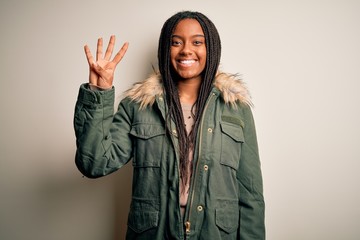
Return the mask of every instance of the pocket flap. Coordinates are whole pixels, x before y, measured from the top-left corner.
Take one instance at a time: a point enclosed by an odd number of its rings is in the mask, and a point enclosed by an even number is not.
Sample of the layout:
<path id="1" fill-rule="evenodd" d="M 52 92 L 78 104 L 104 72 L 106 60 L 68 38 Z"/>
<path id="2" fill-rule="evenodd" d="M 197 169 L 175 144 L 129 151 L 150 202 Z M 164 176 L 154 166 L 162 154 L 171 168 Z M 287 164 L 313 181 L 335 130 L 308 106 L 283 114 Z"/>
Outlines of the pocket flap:
<path id="1" fill-rule="evenodd" d="M 216 213 L 215 211 L 216 217 L 216 225 L 224 231 L 228 233 L 232 233 L 232 232 L 236 231 L 239 226 L 239 211 L 234 209 L 216 209 Z"/>
<path id="2" fill-rule="evenodd" d="M 143 139 L 149 139 L 156 136 L 163 135 L 165 134 L 165 130 L 164 126 L 156 124 L 142 124 L 144 123 L 140 124 L 133 125 L 130 131 L 130 134 L 136 137 Z"/>
<path id="3" fill-rule="evenodd" d="M 222 122 L 220 123 L 222 132 L 230 137 L 234 140 L 238 142 L 244 142 L 244 137 L 243 130 L 241 126 L 228 123 L 224 122 Z"/>
<path id="4" fill-rule="evenodd" d="M 158 223 L 158 211 L 148 211 L 134 210 L 129 212 L 128 224 L 129 228 L 130 228 L 137 233 L 140 233 L 155 227 L 157 227 Z"/>

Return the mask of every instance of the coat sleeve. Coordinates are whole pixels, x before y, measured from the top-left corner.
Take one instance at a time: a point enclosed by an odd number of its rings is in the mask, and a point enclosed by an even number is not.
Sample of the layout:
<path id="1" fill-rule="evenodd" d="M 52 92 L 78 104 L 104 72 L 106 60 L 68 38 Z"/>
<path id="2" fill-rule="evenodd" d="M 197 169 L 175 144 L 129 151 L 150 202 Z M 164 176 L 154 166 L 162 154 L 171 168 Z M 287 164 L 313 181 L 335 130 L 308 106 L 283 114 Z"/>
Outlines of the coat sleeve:
<path id="1" fill-rule="evenodd" d="M 240 163 L 237 176 L 240 195 L 239 203 L 240 205 L 240 218 L 238 239 L 243 240 L 265 240 L 265 225 L 264 221 L 265 215 L 265 207 L 263 193 L 263 189 L 262 176 L 259 156 L 257 140 L 255 126 L 253 116 L 250 107 L 247 106 L 243 108 L 242 117 L 244 122 L 243 131 L 245 140 L 242 147 Z"/>
<path id="2" fill-rule="evenodd" d="M 132 142 L 129 134 L 131 126 L 131 122 L 128 108 L 127 110 L 123 101 L 120 104 L 117 112 L 114 116 L 114 97 L 115 93 L 114 89 L 103 91 L 94 91 L 89 89 L 87 83 L 80 86 L 79 93 L 75 108 L 74 119 L 74 126 L 77 150 L 76 148 L 75 162 L 77 167 L 81 173 L 90 178 L 95 178 L 107 175 L 117 170 L 129 161 L 132 155 Z"/>

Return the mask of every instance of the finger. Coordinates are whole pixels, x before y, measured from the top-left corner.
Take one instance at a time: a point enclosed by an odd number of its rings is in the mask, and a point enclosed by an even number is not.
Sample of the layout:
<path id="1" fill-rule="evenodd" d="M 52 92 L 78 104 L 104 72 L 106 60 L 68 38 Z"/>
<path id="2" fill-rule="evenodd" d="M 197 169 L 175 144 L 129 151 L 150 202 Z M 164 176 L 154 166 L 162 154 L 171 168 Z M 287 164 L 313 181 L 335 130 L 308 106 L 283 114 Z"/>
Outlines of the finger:
<path id="1" fill-rule="evenodd" d="M 122 47 L 119 51 L 115 56 L 113 60 L 113 64 L 114 62 L 116 66 L 121 60 L 124 56 L 128 48 L 129 44 L 127 41 L 126 43 L 124 43 Z"/>
<path id="2" fill-rule="evenodd" d="M 93 85 L 96 85 L 97 83 L 98 76 L 97 73 L 93 72 L 95 71 L 90 71 L 89 79 L 89 83 Z"/>
<path id="3" fill-rule="evenodd" d="M 91 53 L 90 49 L 86 44 L 84 47 L 85 54 L 89 65 L 90 67 L 91 65 L 94 61 L 93 57 Z"/>
<path id="4" fill-rule="evenodd" d="M 110 38 L 109 42 L 105 55 L 104 59 L 108 61 L 110 61 L 111 56 L 113 52 L 113 50 L 115 43 L 115 37 L 113 34 Z"/>
<path id="5" fill-rule="evenodd" d="M 98 61 L 102 58 L 102 54 L 103 40 L 102 38 L 99 38 L 97 44 L 97 51 L 96 60 Z"/>

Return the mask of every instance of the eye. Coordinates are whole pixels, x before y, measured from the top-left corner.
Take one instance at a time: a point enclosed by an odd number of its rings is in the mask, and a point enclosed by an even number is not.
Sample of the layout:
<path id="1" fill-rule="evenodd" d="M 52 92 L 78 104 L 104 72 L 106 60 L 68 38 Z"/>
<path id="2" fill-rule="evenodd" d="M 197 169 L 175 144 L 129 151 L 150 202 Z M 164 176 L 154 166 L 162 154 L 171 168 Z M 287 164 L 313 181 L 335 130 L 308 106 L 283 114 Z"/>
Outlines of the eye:
<path id="1" fill-rule="evenodd" d="M 204 44 L 202 43 L 204 42 L 200 40 L 196 40 L 192 43 L 197 46 Z"/>
<path id="2" fill-rule="evenodd" d="M 177 40 L 172 40 L 172 44 L 171 42 L 172 46 L 177 46 L 181 45 L 181 41 Z"/>

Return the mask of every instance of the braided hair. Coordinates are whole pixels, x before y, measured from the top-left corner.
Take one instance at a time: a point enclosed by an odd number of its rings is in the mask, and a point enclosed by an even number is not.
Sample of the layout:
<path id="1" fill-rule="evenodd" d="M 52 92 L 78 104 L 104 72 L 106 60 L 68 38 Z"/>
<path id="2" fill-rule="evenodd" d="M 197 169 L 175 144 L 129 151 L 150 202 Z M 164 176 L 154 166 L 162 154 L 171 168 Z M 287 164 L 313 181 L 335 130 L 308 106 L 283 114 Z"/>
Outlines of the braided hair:
<path id="1" fill-rule="evenodd" d="M 175 122 L 179 143 L 180 173 L 183 185 L 187 184 L 188 174 L 187 169 L 191 169 L 189 155 L 190 150 L 195 146 L 197 134 L 201 119 L 207 100 L 212 88 L 214 79 L 220 62 L 221 48 L 221 44 L 220 37 L 216 28 L 212 21 L 202 13 L 190 11 L 181 11 L 169 18 L 164 24 L 162 28 L 159 40 L 158 53 L 158 64 L 164 87 L 168 109 L 166 120 L 167 130 L 169 134 L 171 128 L 170 124 L 171 120 Z M 206 66 L 201 74 L 202 80 L 197 99 L 193 105 L 192 109 L 196 108 L 196 111 L 192 113 L 194 120 L 194 124 L 191 132 L 187 135 L 177 86 L 178 77 L 171 63 L 170 52 L 172 37 L 174 31 L 178 23 L 185 19 L 194 19 L 198 21 L 204 33 L 206 49 Z"/>

